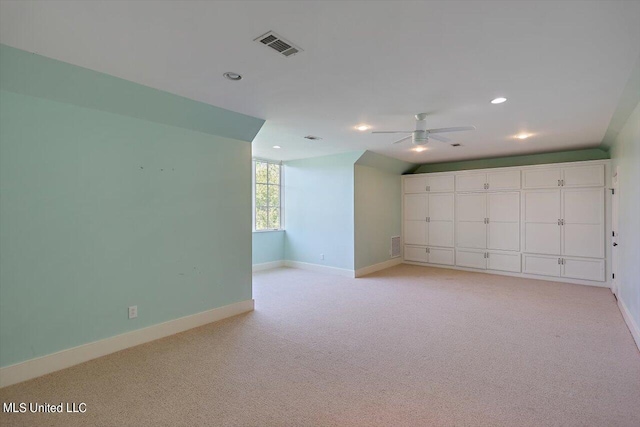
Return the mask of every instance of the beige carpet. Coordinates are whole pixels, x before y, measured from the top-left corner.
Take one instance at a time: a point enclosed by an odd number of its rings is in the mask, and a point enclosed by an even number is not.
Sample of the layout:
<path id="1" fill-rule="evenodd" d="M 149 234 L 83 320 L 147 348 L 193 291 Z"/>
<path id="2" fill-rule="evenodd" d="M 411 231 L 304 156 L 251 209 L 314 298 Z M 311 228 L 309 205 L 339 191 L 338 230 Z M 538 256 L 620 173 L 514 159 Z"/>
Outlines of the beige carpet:
<path id="1" fill-rule="evenodd" d="M 107 426 L 499 426 L 640 426 L 640 355 L 608 289 L 403 265 L 357 280 L 292 269 L 279 269 L 254 275 L 256 311 L 124 351 L 0 391 L 1 401 L 86 402 L 88 410 L 84 415 L 40 415 L 0 414 L 0 425 Z"/>

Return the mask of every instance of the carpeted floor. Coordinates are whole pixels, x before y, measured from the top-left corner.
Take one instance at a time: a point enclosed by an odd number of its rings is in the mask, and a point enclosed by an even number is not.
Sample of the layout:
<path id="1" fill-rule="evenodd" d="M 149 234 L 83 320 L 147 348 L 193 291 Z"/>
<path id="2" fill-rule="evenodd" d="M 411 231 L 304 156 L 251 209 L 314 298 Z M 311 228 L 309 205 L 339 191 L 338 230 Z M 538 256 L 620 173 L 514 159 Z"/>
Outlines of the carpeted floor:
<path id="1" fill-rule="evenodd" d="M 357 280 L 292 269 L 280 269 L 254 274 L 255 311 L 127 350 L 59 372 L 0 390 L 1 402 L 87 402 L 86 414 L 0 414 L 0 425 L 103 426 L 555 426 L 640 426 L 640 355 L 608 289 L 431 268 L 402 265 Z"/>

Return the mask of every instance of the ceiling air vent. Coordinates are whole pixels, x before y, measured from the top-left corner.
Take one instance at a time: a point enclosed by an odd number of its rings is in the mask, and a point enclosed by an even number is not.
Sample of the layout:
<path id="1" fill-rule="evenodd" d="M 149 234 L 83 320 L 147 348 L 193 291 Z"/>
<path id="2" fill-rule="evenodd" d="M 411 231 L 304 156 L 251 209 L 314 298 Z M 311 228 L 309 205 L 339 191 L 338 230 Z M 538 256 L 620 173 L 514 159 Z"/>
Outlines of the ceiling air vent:
<path id="1" fill-rule="evenodd" d="M 323 138 L 311 135 L 308 135 L 304 137 L 305 139 L 312 140 L 320 140 Z"/>
<path id="2" fill-rule="evenodd" d="M 290 42 L 284 39 L 272 31 L 270 31 L 253 40 L 271 48 L 286 57 L 292 56 L 302 51 L 302 49 Z"/>
<path id="3" fill-rule="evenodd" d="M 453 147 L 459 147 L 463 144 L 458 143 L 454 143 L 450 145 Z"/>

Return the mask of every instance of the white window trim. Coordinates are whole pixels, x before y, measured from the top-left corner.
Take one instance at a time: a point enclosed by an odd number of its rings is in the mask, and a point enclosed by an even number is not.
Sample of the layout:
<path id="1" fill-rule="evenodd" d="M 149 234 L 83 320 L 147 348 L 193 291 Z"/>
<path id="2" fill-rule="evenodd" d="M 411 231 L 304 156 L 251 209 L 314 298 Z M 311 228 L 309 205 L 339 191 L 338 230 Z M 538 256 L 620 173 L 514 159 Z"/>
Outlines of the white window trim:
<path id="1" fill-rule="evenodd" d="M 252 193 L 252 233 L 258 233 L 279 232 L 285 230 L 284 198 L 284 168 L 282 162 L 267 159 L 257 158 L 253 158 L 251 165 L 252 177 L 251 181 Z M 256 220 L 255 213 L 256 215 L 255 195 L 256 184 L 255 173 L 255 162 L 259 162 L 273 164 L 280 166 L 279 182 L 280 204 L 279 208 L 280 210 L 280 228 L 274 229 L 256 230 L 255 226 L 256 224 Z"/>

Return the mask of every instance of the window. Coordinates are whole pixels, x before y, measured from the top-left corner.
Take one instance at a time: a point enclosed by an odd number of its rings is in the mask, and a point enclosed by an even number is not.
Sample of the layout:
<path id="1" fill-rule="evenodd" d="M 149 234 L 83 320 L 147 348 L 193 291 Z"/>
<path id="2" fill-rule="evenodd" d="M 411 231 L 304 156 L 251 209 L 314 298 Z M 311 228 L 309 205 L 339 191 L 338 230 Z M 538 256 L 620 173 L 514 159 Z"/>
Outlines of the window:
<path id="1" fill-rule="evenodd" d="M 254 168 L 253 172 L 254 180 L 254 231 L 277 230 L 282 228 L 282 212 L 281 214 L 282 202 L 281 188 L 282 180 L 282 168 L 280 163 L 275 163 L 262 160 L 254 160 Z"/>

